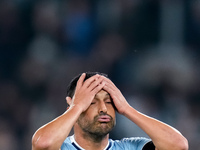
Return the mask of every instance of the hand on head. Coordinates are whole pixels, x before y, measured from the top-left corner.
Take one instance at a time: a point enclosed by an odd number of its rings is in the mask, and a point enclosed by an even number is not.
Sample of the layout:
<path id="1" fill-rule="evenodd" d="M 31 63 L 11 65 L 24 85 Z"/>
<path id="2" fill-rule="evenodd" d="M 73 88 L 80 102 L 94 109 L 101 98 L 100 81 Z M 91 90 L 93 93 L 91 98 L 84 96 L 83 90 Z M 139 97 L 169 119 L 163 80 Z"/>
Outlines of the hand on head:
<path id="1" fill-rule="evenodd" d="M 77 83 L 77 84 L 74 95 L 72 99 L 69 97 L 66 98 L 67 102 L 70 106 L 70 107 L 77 106 L 84 111 L 89 107 L 91 103 L 94 98 L 95 95 L 102 89 L 105 84 L 103 81 L 103 76 L 101 76 L 97 74 L 91 77 L 84 81 L 86 75 L 84 72 L 80 77 Z"/>
<path id="2" fill-rule="evenodd" d="M 126 109 L 129 105 L 124 97 L 121 92 L 115 85 L 111 80 L 104 76 L 97 74 L 91 77 L 84 81 L 86 75 L 84 72 L 80 77 L 77 83 L 76 89 L 74 95 L 72 99 L 69 97 L 65 98 L 67 99 L 67 103 L 70 104 L 70 107 L 77 106 L 84 111 L 89 107 L 96 94 L 102 89 L 109 93 L 117 110 L 120 114 L 123 114 Z"/>

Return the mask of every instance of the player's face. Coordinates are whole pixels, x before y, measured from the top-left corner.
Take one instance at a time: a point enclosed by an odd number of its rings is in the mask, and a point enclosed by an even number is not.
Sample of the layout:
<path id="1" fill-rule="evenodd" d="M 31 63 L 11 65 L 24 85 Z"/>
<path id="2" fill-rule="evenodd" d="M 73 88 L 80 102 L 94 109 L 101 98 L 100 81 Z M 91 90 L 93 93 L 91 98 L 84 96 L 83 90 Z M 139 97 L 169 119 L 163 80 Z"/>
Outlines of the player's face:
<path id="1" fill-rule="evenodd" d="M 108 134 L 111 131 L 115 124 L 115 111 L 114 106 L 112 100 L 110 96 L 106 91 L 102 90 L 101 91 L 97 93 L 91 104 L 87 110 L 81 114 L 78 120 L 78 123 L 81 129 L 85 132 L 92 134 L 98 135 L 100 136 Z"/>

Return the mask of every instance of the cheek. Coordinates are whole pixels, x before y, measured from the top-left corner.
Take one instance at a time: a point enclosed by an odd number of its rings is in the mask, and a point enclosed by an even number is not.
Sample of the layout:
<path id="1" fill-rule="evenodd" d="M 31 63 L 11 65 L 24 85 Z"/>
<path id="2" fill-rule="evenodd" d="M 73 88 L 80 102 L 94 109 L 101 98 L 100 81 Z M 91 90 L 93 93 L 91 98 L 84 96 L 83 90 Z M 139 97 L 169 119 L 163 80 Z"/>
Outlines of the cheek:
<path id="1" fill-rule="evenodd" d="M 88 120 L 93 120 L 95 115 L 95 110 L 91 108 L 88 108 L 87 110 L 80 115 L 80 117 L 83 121 L 83 119 L 90 121 Z"/>
<path id="2" fill-rule="evenodd" d="M 90 124 L 91 120 L 89 116 L 88 116 L 84 113 L 82 113 L 79 117 L 77 121 L 77 122 L 79 125 L 79 126 L 83 127 L 87 125 L 88 124 Z"/>
<path id="3" fill-rule="evenodd" d="M 98 115 L 98 106 L 94 104 L 95 105 L 92 105 L 87 109 L 85 113 L 86 113 L 86 115 L 90 117 L 94 117 L 94 116 Z"/>
<path id="4" fill-rule="evenodd" d="M 112 106 L 108 106 L 109 110 L 108 108 L 108 114 L 112 116 L 114 120 L 115 116 L 115 112 L 116 112 L 114 107 Z"/>

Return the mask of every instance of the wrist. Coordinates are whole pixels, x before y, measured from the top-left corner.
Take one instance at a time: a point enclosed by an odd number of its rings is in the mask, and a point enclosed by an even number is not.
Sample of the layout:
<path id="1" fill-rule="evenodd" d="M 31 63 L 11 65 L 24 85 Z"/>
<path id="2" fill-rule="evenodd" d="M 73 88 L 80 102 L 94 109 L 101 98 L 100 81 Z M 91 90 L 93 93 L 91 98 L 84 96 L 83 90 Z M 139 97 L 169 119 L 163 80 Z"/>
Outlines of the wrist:
<path id="1" fill-rule="evenodd" d="M 70 106 L 68 110 L 71 110 L 77 113 L 81 114 L 83 112 L 83 108 L 79 105 L 77 104 L 74 104 L 70 105 Z"/>
<path id="2" fill-rule="evenodd" d="M 131 108 L 132 109 L 133 109 L 130 105 L 126 105 L 124 108 L 124 112 L 123 110 L 122 115 L 126 116 L 129 112 Z"/>

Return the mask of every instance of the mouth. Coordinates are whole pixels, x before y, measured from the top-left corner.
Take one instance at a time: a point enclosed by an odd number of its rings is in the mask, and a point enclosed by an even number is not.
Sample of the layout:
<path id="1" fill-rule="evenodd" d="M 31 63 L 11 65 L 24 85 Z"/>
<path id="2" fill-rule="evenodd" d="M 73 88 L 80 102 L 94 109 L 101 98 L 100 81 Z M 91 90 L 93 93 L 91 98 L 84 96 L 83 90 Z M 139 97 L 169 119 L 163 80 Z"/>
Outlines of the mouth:
<path id="1" fill-rule="evenodd" d="M 101 123 L 107 123 L 111 121 L 111 117 L 107 115 L 101 115 L 103 116 L 99 116 L 97 120 L 98 121 Z"/>

